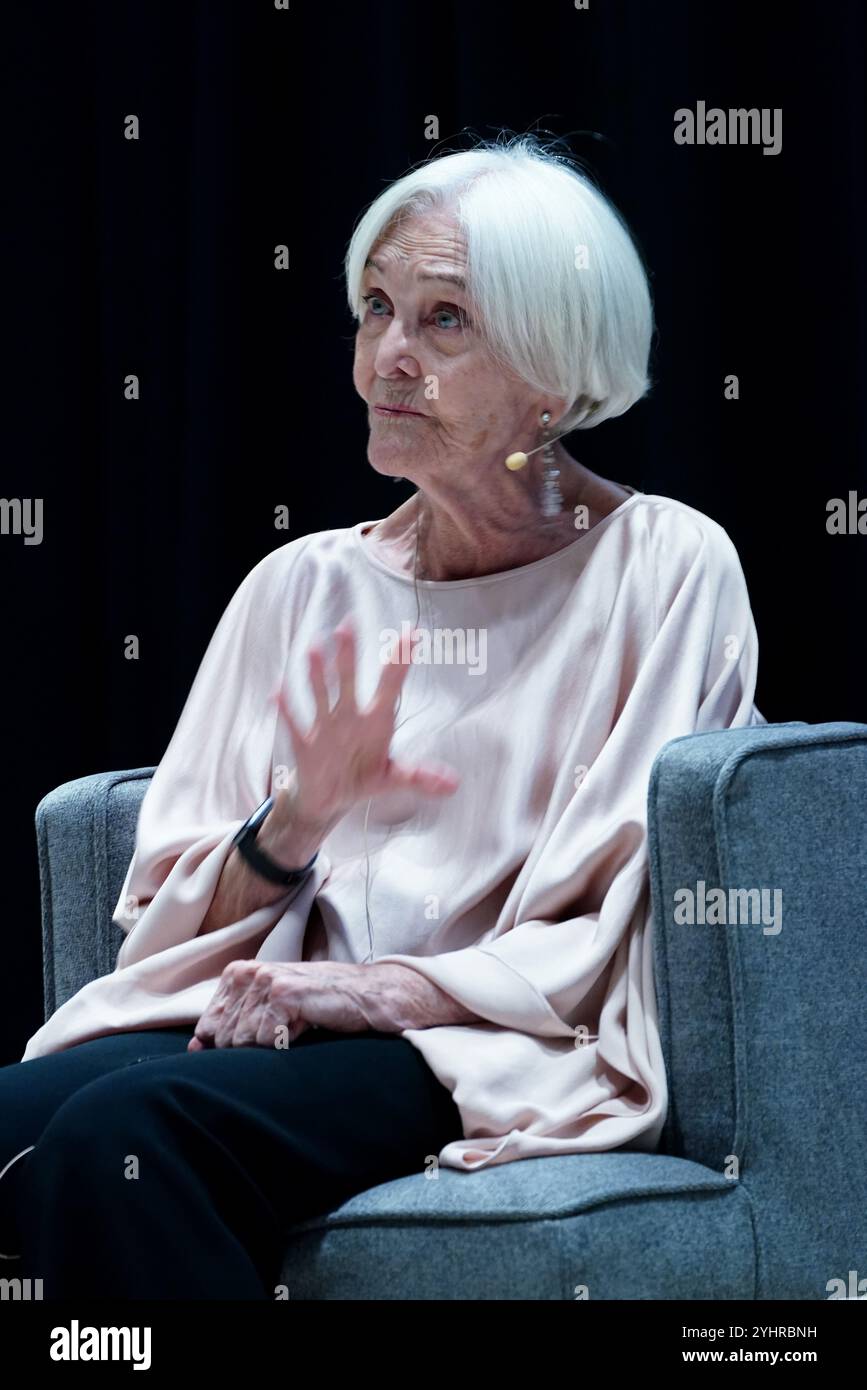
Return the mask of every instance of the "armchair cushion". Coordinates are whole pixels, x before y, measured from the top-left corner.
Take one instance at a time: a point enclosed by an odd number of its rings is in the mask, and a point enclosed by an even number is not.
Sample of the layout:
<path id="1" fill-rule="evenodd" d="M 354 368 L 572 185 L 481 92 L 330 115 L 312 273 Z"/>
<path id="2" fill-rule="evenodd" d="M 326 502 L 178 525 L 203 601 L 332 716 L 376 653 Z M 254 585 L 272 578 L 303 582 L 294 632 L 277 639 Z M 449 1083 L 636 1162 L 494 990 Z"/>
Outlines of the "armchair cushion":
<path id="1" fill-rule="evenodd" d="M 639 1152 L 617 1152 L 532 1158 L 469 1173 L 441 1167 L 435 1180 L 420 1173 L 389 1182 L 353 1197 L 333 1212 L 292 1228 L 281 1277 L 290 1299 L 554 1300 L 573 1299 L 751 1299 L 755 1297 L 755 1249 L 749 1200 L 740 1185 L 687 1160 Z"/>

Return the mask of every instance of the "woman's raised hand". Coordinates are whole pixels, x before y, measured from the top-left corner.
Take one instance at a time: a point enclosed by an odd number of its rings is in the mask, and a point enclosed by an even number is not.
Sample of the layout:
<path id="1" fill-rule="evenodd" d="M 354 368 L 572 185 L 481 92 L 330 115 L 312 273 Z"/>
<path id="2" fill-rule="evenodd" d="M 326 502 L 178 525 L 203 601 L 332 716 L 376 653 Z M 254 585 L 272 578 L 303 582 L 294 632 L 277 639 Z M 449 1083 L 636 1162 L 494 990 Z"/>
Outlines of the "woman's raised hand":
<path id="1" fill-rule="evenodd" d="M 308 665 L 316 711 L 312 727 L 305 733 L 298 727 L 282 688 L 272 693 L 291 736 L 296 765 L 292 814 L 306 825 L 331 828 L 355 803 L 381 793 L 411 788 L 428 797 L 452 795 L 461 781 L 454 770 L 442 764 L 410 764 L 393 760 L 389 752 L 394 731 L 396 703 L 410 665 L 395 659 L 386 662 L 372 699 L 365 709 L 359 709 L 356 699 L 356 643 L 352 624 L 347 617 L 334 630 L 338 698 L 330 707 L 324 650 L 318 642 L 309 650 Z"/>

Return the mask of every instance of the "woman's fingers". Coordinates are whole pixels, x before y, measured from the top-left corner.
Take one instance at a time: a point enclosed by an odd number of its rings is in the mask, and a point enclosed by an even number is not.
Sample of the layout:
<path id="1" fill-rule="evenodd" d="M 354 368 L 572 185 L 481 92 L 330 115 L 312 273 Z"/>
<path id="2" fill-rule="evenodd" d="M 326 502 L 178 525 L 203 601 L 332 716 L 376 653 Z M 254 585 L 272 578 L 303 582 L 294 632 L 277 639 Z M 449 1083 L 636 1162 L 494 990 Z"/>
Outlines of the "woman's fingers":
<path id="1" fill-rule="evenodd" d="M 258 1029 L 260 1007 L 267 998 L 270 985 L 264 968 L 255 972 L 246 982 L 237 1005 L 226 1018 L 228 1040 L 222 1045 L 234 1047 L 255 1045 Z M 215 1043 L 220 1046 L 219 1035 Z"/>
<path id="2" fill-rule="evenodd" d="M 379 783 L 381 789 L 412 788 L 427 796 L 449 795 L 458 788 L 459 779 L 453 768 L 431 765 L 411 767 L 389 761 L 389 748 L 394 731 L 398 700 L 411 663 L 405 655 L 401 638 L 395 640 L 388 652 L 370 704 L 361 712 L 357 706 L 357 645 L 353 622 L 347 615 L 334 630 L 334 664 L 339 690 L 336 704 L 331 709 L 324 646 L 316 643 L 308 651 L 310 682 L 316 706 L 314 721 L 307 733 L 302 732 L 289 707 L 283 688 L 274 693 L 291 736 L 296 764 L 305 777 L 313 765 L 318 792 L 308 790 L 313 797 L 329 797 L 338 806 L 368 794 Z"/>
<path id="3" fill-rule="evenodd" d="M 218 985 L 207 1006 L 197 1022 L 194 1034 L 203 1048 L 214 1046 L 214 1038 L 226 1002 L 228 998 L 231 986 L 230 978 L 224 969 Z"/>
<path id="4" fill-rule="evenodd" d="M 339 692 L 337 706 L 343 713 L 355 711 L 356 701 L 355 676 L 356 664 L 356 648 L 354 631 L 349 620 L 345 618 L 335 630 L 334 637 L 336 648 L 335 664 L 339 682 Z"/>
<path id="5" fill-rule="evenodd" d="M 389 652 L 388 658 L 383 664 L 383 669 L 367 713 L 388 711 L 393 716 L 395 703 L 409 671 L 410 662 L 399 661 L 400 639 L 396 639 Z"/>
<path id="6" fill-rule="evenodd" d="M 308 671 L 316 709 L 314 724 L 323 724 L 339 709 L 342 714 L 357 713 L 356 671 L 357 667 L 356 639 L 351 619 L 347 617 L 334 629 L 335 657 L 334 663 L 338 680 L 338 699 L 332 710 L 325 670 L 325 657 L 321 645 L 315 644 L 308 650 Z M 391 649 L 388 660 L 383 663 L 383 669 L 371 702 L 365 713 L 393 713 L 395 703 L 409 669 L 409 664 L 399 660 L 400 639 L 396 639 Z M 288 702 L 282 689 L 271 697 L 278 699 L 281 712 L 289 728 L 297 752 L 297 745 L 304 737 L 288 706 Z"/>
<path id="7" fill-rule="evenodd" d="M 324 655 L 320 646 L 316 645 L 310 648 L 308 655 L 308 669 L 311 686 L 314 696 L 317 720 L 326 720 L 330 713 L 330 704 L 328 690 L 325 675 L 325 666 Z"/>
<path id="8" fill-rule="evenodd" d="M 304 736 L 294 717 L 290 708 L 283 688 L 279 687 L 270 697 L 276 701 L 281 715 L 288 727 L 295 757 L 298 758 L 303 745 Z"/>
<path id="9" fill-rule="evenodd" d="M 334 630 L 335 654 L 335 663 L 339 684 L 338 700 L 335 710 L 339 704 L 344 711 L 355 707 L 355 679 L 356 661 L 355 638 L 350 619 L 346 617 Z M 308 673 L 315 704 L 315 722 L 324 723 L 333 712 L 326 677 L 326 662 L 323 647 L 316 642 L 308 651 Z"/>
<path id="10" fill-rule="evenodd" d="M 460 778 L 457 772 L 446 764 L 437 764 L 431 763 L 412 766 L 392 760 L 389 764 L 384 781 L 384 789 L 391 790 L 412 788 L 425 795 L 442 796 L 454 794 L 460 784 Z"/>
<path id="11" fill-rule="evenodd" d="M 327 719 L 331 713 L 328 689 L 325 677 L 325 664 L 323 650 L 316 644 L 308 650 L 308 673 L 315 704 L 315 712 L 314 725 Z M 291 712 L 284 690 L 282 686 L 272 694 L 289 729 L 294 751 L 297 757 L 306 737 Z"/>

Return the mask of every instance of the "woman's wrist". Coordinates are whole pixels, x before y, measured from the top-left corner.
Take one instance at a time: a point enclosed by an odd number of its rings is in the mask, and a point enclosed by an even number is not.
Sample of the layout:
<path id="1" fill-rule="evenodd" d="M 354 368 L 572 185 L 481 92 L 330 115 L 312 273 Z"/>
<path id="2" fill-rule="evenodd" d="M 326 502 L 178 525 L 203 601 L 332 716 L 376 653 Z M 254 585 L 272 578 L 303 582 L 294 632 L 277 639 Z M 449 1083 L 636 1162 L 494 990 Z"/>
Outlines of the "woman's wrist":
<path id="1" fill-rule="evenodd" d="M 299 814 L 292 794 L 282 789 L 273 794 L 273 804 L 260 826 L 256 836 L 256 845 L 283 869 L 297 869 L 305 867 L 318 851 L 330 827 L 326 824 L 303 819 Z M 269 881 L 260 875 L 235 848 L 227 858 L 213 898 L 198 933 L 202 935 L 242 919 L 253 911 L 276 901 L 291 890 Z"/>
<path id="2" fill-rule="evenodd" d="M 482 1021 L 478 1016 L 421 973 L 400 962 L 370 962 L 359 966 L 359 991 L 372 1017 L 367 1026 L 384 1031 L 402 1031 L 406 1029 L 424 1029 L 438 1026 L 470 1024 Z"/>
<path id="3" fill-rule="evenodd" d="M 257 835 L 257 845 L 281 866 L 288 869 L 304 867 L 318 851 L 333 823 L 307 817 L 300 809 L 292 789 L 278 789 L 273 795 L 274 804 L 262 823 Z"/>

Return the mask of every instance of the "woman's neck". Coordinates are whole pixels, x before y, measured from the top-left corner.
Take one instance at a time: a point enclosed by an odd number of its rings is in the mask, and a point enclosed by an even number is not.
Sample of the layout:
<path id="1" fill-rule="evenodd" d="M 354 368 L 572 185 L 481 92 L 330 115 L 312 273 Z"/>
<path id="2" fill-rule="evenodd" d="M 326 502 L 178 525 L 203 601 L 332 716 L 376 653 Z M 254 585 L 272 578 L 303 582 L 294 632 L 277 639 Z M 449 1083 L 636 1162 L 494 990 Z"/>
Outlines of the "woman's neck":
<path id="1" fill-rule="evenodd" d="M 567 546 L 625 501 L 630 491 L 591 473 L 564 452 L 557 462 L 563 506 L 556 518 L 543 518 L 539 501 L 542 474 L 538 470 L 510 495 L 507 506 L 503 495 L 462 497 L 423 487 L 370 533 L 392 565 L 413 578 L 441 581 L 480 577 L 533 563 Z M 574 509 L 586 506 L 586 516 Z M 509 475 L 509 482 L 523 475 Z"/>

